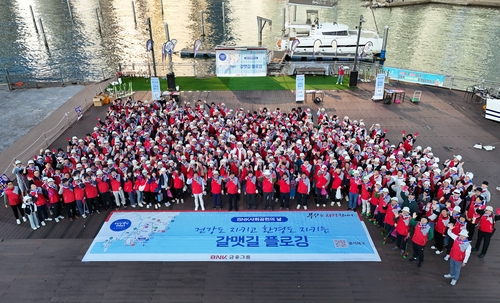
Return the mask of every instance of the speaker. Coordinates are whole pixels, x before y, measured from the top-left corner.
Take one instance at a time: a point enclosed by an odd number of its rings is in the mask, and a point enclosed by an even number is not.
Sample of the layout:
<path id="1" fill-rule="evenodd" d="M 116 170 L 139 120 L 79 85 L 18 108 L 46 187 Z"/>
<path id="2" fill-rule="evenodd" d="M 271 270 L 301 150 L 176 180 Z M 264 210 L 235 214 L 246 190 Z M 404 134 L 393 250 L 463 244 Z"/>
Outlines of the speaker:
<path id="1" fill-rule="evenodd" d="M 356 87 L 357 85 L 358 75 L 358 71 L 351 71 L 350 74 L 349 86 L 352 87 Z"/>
<path id="2" fill-rule="evenodd" d="M 168 90 L 170 91 L 174 91 L 176 90 L 175 75 L 174 73 L 168 73 L 167 76 L 167 80 Z"/>

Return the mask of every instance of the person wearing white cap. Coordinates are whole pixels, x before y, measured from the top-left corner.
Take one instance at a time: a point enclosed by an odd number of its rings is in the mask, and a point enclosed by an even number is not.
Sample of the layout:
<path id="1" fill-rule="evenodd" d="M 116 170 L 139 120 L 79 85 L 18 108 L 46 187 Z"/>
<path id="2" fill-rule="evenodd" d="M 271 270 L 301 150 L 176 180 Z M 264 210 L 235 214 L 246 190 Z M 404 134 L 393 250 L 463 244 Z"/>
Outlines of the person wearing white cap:
<path id="1" fill-rule="evenodd" d="M 272 176 L 270 170 L 266 169 L 263 174 L 262 180 L 263 200 L 263 207 L 264 211 L 268 207 L 272 210 L 274 210 L 272 200 L 274 193 L 274 183 L 275 181 Z"/>
<path id="2" fill-rule="evenodd" d="M 203 212 L 205 209 L 204 205 L 203 196 L 205 189 L 205 183 L 203 179 L 199 176 L 198 171 L 195 170 L 192 178 L 187 179 L 187 184 L 192 186 L 191 187 L 192 194 L 194 197 L 195 211 L 197 211 L 200 205 Z"/>
<path id="3" fill-rule="evenodd" d="M 249 170 L 246 177 L 245 178 L 244 187 L 245 185 L 245 191 L 244 193 L 246 197 L 246 203 L 247 209 L 251 208 L 255 210 L 257 208 L 256 201 L 256 195 L 258 191 L 257 188 L 257 180 L 255 176 L 254 175 L 252 170 Z"/>
<path id="4" fill-rule="evenodd" d="M 442 208 L 438 217 L 435 224 L 434 233 L 434 238 L 435 242 L 434 246 L 431 246 L 431 249 L 436 249 L 435 254 L 439 255 L 443 252 L 444 248 L 444 242 L 446 235 L 446 233 L 450 219 L 449 213 L 447 208 Z"/>
<path id="5" fill-rule="evenodd" d="M 454 241 L 450 254 L 450 269 L 449 273 L 443 276 L 448 279 L 452 279 L 450 284 L 454 286 L 459 278 L 461 270 L 467 263 L 471 253 L 471 245 L 468 239 L 468 233 L 465 229 L 461 231 L 458 236 L 454 234 L 451 230 L 453 229 L 453 224 L 450 224 L 450 228 L 448 230 L 448 234 Z"/>
<path id="6" fill-rule="evenodd" d="M 388 193 L 389 192 L 387 188 L 382 189 L 382 194 L 379 198 L 379 208 L 386 213 L 382 213 L 384 230 L 384 235 L 383 243 L 384 245 L 388 240 L 391 244 L 394 240 L 394 237 L 391 235 L 395 227 L 395 220 L 399 214 L 400 208 L 397 197 L 390 197 Z M 390 199 L 390 204 L 388 203 L 387 199 Z M 378 214 L 381 214 L 380 210 Z"/>
<path id="7" fill-rule="evenodd" d="M 500 215 L 493 215 L 493 206 L 487 206 L 482 216 L 480 217 L 479 221 L 478 234 L 478 238 L 475 246 L 474 251 L 478 251 L 484 238 L 484 243 L 481 251 L 478 257 L 483 259 L 488 250 L 491 238 L 495 230 L 495 225 L 496 221 L 500 220 Z"/>
<path id="8" fill-rule="evenodd" d="M 40 226 L 36 215 L 37 207 L 33 202 L 31 196 L 28 195 L 23 198 L 22 208 L 23 208 L 25 213 L 29 220 L 31 228 L 34 230 L 36 230 L 41 227 Z"/>
<path id="9" fill-rule="evenodd" d="M 460 213 L 461 211 L 460 207 L 456 206 L 453 209 L 452 215 L 450 217 L 450 222 L 454 224 L 454 227 L 452 231 L 455 235 L 457 235 L 463 230 L 467 230 L 467 226 L 466 215 Z M 447 253 L 445 257 L 444 258 L 445 261 L 448 261 L 450 257 L 450 252 L 453 245 L 453 240 L 451 237 L 447 236 L 445 240 L 445 241 L 447 248 Z"/>
<path id="10" fill-rule="evenodd" d="M 419 222 L 416 221 L 417 213 L 413 213 L 412 219 L 410 221 L 410 225 L 414 227 L 414 232 L 412 237 L 413 251 L 413 257 L 408 261 L 418 261 L 417 267 L 421 267 L 424 260 L 424 249 L 427 242 L 433 239 L 434 236 L 433 229 L 429 223 L 427 216 L 422 216 Z"/>
<path id="11" fill-rule="evenodd" d="M 210 181 L 210 189 L 212 194 L 213 202 L 213 210 L 217 210 L 215 209 L 221 210 L 222 208 L 222 202 L 221 197 L 223 193 L 223 179 L 219 174 L 219 172 L 214 170 L 212 173 L 213 175 Z"/>
<path id="12" fill-rule="evenodd" d="M 400 255 L 406 258 L 407 254 L 407 243 L 409 235 L 411 217 L 409 213 L 411 209 L 408 207 L 403 207 L 401 214 L 396 214 L 397 222 L 395 226 L 397 234 L 396 239 L 396 245 L 391 250 L 400 250 Z"/>
<path id="13" fill-rule="evenodd" d="M 23 165 L 22 167 L 22 163 L 20 160 L 16 160 L 13 164 L 12 163 L 13 167 L 12 173 L 16 176 L 17 183 L 22 195 L 24 196 L 29 188 L 28 187 L 28 183 L 26 177 L 25 178 L 26 173 L 26 169 Z"/>
<path id="14" fill-rule="evenodd" d="M 19 212 L 24 222 L 28 221 L 27 220 L 24 211 L 22 207 L 22 195 L 20 190 L 18 186 L 14 186 L 13 181 L 8 181 L 7 186 L 4 190 L 4 203 L 6 208 L 10 206 L 13 212 L 16 219 L 16 222 L 18 225 L 21 224 Z"/>

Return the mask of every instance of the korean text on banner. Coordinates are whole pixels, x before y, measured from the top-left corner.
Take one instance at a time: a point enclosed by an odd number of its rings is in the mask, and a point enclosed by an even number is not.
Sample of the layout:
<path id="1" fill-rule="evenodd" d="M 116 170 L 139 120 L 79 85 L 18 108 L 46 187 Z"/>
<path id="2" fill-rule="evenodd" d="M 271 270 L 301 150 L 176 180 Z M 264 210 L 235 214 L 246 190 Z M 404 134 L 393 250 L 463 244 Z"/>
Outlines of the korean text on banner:
<path id="1" fill-rule="evenodd" d="M 219 77 L 236 77 L 259 76 L 267 76 L 267 53 L 266 49 L 222 49 L 216 49 L 216 75 Z"/>
<path id="2" fill-rule="evenodd" d="M 424 84 L 429 85 L 439 86 L 443 86 L 445 78 L 445 75 L 425 73 L 423 72 L 387 67 L 383 66 L 383 72 L 391 79 L 408 82 Z"/>
<path id="3" fill-rule="evenodd" d="M 384 89 L 385 74 L 381 73 L 382 74 L 378 74 L 376 78 L 375 89 L 373 100 L 381 100 L 383 99 Z"/>
<path id="4" fill-rule="evenodd" d="M 151 86 L 152 96 L 152 100 L 159 100 L 161 95 L 160 81 L 158 77 L 151 77 Z"/>
<path id="5" fill-rule="evenodd" d="M 296 102 L 303 101 L 305 100 L 305 76 L 303 75 L 296 75 Z"/>

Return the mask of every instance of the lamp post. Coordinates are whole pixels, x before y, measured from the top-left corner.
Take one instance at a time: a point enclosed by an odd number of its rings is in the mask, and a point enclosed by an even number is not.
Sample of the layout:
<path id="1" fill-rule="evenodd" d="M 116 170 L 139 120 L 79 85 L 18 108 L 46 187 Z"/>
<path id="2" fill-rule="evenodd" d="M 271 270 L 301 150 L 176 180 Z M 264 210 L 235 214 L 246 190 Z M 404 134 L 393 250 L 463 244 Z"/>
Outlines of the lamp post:
<path id="1" fill-rule="evenodd" d="M 151 22 L 150 18 L 147 18 L 147 22 L 149 33 L 150 38 L 151 42 L 151 51 L 152 55 L 153 67 L 154 77 L 157 77 L 156 65 L 155 58 L 154 47 L 154 43 L 152 35 L 152 31 Z"/>
<path id="2" fill-rule="evenodd" d="M 360 15 L 360 20 L 358 28 L 358 33 L 356 45 L 355 54 L 354 64 L 353 69 L 350 74 L 350 77 L 349 86 L 353 87 L 357 86 L 358 73 L 357 69 L 358 57 L 358 52 L 360 39 L 362 26 L 362 23 L 365 22 L 363 15 Z"/>

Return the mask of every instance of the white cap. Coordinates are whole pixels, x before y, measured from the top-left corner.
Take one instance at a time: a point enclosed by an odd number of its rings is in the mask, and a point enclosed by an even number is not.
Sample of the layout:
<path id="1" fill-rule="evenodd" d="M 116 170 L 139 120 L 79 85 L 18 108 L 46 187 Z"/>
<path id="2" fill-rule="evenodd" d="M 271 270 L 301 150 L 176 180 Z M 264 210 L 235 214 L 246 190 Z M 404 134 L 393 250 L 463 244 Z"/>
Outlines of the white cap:
<path id="1" fill-rule="evenodd" d="M 103 174 L 102 170 L 98 170 L 96 173 L 97 175 L 102 174 Z"/>
<path id="2" fill-rule="evenodd" d="M 463 236 L 468 237 L 468 231 L 466 230 L 461 230 L 459 234 L 459 236 Z"/>
<path id="3" fill-rule="evenodd" d="M 19 160 L 17 160 L 16 159 L 15 164 L 21 164 L 23 163 Z"/>
<path id="4" fill-rule="evenodd" d="M 405 207 L 401 210 L 404 212 L 410 212 L 410 211 L 409 207 Z"/>
<path id="5" fill-rule="evenodd" d="M 453 209 L 453 211 L 460 212 L 461 210 L 462 209 L 458 206 L 455 206 Z"/>
<path id="6" fill-rule="evenodd" d="M 28 163 L 29 164 L 34 164 L 34 161 L 33 160 L 29 160 Z"/>
<path id="7" fill-rule="evenodd" d="M 384 188 L 383 187 L 382 192 L 384 192 L 388 193 L 389 191 L 389 189 L 388 188 Z"/>
<path id="8" fill-rule="evenodd" d="M 487 211 L 493 211 L 493 207 L 492 206 L 488 206 L 484 209 Z"/>
<path id="9" fill-rule="evenodd" d="M 456 189 L 452 192 L 455 193 L 460 194 L 461 193 L 460 190 Z"/>
<path id="10" fill-rule="evenodd" d="M 28 195 L 26 196 L 24 196 L 23 199 L 24 202 L 31 201 L 31 197 Z"/>
<path id="11" fill-rule="evenodd" d="M 460 155 L 454 155 L 454 158 L 458 159 L 458 161 L 461 161 L 462 160 L 462 156 Z"/>
<path id="12" fill-rule="evenodd" d="M 391 200 L 394 201 L 398 201 L 398 198 L 396 197 L 392 197 Z M 407 208 L 406 206 L 405 208 Z M 409 212 L 409 209 L 408 210 Z"/>
<path id="13" fill-rule="evenodd" d="M 270 175 L 271 174 L 269 170 L 265 170 L 263 174 L 266 175 Z"/>
<path id="14" fill-rule="evenodd" d="M 54 179 L 53 178 L 49 178 L 48 180 L 49 184 L 50 182 L 54 182 Z"/>

